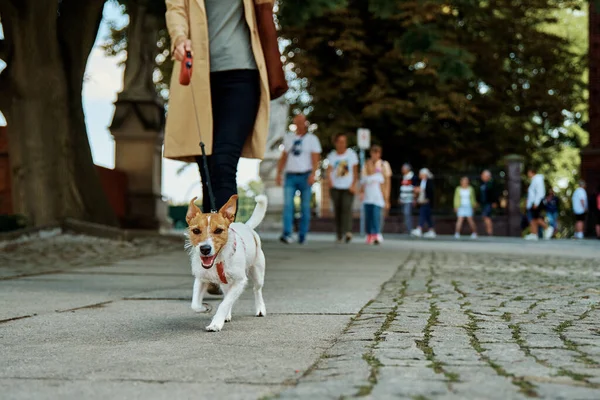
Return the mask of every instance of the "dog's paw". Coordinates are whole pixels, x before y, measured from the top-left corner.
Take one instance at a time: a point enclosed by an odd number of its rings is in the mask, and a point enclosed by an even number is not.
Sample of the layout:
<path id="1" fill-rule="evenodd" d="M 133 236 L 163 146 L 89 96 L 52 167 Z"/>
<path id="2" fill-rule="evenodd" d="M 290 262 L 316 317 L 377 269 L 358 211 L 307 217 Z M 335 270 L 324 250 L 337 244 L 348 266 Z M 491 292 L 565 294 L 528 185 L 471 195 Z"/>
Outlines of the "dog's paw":
<path id="1" fill-rule="evenodd" d="M 222 330 L 223 326 L 223 324 L 212 323 L 205 328 L 207 332 L 218 332 Z"/>
<path id="2" fill-rule="evenodd" d="M 231 314 L 230 314 L 226 317 L 225 322 L 226 323 L 227 323 L 231 322 L 232 318 Z"/>
<path id="3" fill-rule="evenodd" d="M 191 307 L 192 310 L 198 313 L 205 313 L 209 311 L 209 308 L 207 307 L 203 304 L 198 305 L 194 304 L 192 304 Z"/>

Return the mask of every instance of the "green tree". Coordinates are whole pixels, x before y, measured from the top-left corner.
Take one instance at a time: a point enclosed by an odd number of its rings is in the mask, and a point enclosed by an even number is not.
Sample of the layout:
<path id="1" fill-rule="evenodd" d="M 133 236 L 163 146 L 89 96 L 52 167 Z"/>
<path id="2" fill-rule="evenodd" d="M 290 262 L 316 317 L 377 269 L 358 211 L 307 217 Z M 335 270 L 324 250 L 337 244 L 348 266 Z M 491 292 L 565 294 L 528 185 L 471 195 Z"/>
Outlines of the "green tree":
<path id="1" fill-rule="evenodd" d="M 107 224 L 116 224 L 116 218 L 109 204 L 94 166 L 87 136 L 81 94 L 87 60 L 97 35 L 105 0 L 0 0 L 0 16 L 5 38 L 0 43 L 0 57 L 7 65 L 0 75 L 0 109 L 6 118 L 8 126 L 8 140 L 16 211 L 27 216 L 31 224 L 39 226 L 58 222 L 67 217 Z"/>
<path id="2" fill-rule="evenodd" d="M 319 125 L 319 133 L 327 147 L 331 136 L 340 131 L 354 131 L 359 126 L 370 127 L 376 140 L 383 144 L 388 158 L 397 168 L 404 160 L 438 169 L 459 169 L 497 163 L 502 155 L 511 152 L 530 154 L 541 146 L 552 147 L 575 139 L 564 123 L 581 124 L 582 115 L 574 112 L 585 89 L 581 78 L 584 67 L 572 49 L 572 41 L 541 28 L 557 23 L 555 11 L 582 6 L 583 1 L 559 2 L 540 0 L 517 2 L 508 0 L 404 1 L 351 1 L 310 15 L 310 22 L 281 15 L 283 36 L 290 39 L 285 54 L 294 73 L 305 80 L 292 99 L 298 108 L 312 109 L 311 120 Z M 305 90 L 311 96 L 301 96 Z"/>

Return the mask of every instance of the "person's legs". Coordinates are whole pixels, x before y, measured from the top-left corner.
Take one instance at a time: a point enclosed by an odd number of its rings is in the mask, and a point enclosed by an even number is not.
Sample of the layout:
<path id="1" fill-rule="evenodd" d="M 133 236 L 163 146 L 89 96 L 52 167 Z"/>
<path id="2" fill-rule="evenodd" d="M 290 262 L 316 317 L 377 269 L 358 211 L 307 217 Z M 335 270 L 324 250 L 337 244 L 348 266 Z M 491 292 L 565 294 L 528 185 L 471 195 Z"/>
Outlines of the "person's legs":
<path id="1" fill-rule="evenodd" d="M 492 236 L 493 234 L 493 222 L 491 218 L 492 211 L 492 207 L 491 204 L 487 204 L 483 206 L 482 212 L 485 228 L 487 235 Z"/>
<path id="2" fill-rule="evenodd" d="M 423 230 L 426 223 L 427 216 L 426 215 L 426 206 L 428 206 L 424 204 L 419 207 L 419 217 L 418 228 L 422 230 Z"/>
<path id="3" fill-rule="evenodd" d="M 297 186 L 301 193 L 301 217 L 299 229 L 299 241 L 303 243 L 309 230 L 311 215 L 311 202 L 312 194 L 311 187 L 308 182 L 308 174 L 299 175 L 299 181 L 297 182 Z"/>
<path id="4" fill-rule="evenodd" d="M 341 225 L 342 223 L 342 234 L 345 234 L 348 240 L 348 235 L 352 235 L 352 208 L 354 196 L 349 190 L 343 190 L 342 193 L 342 207 L 343 211 Z"/>
<path id="5" fill-rule="evenodd" d="M 487 235 L 492 236 L 493 234 L 493 228 L 492 219 L 489 217 L 483 217 L 485 228 Z"/>
<path id="6" fill-rule="evenodd" d="M 532 218 L 530 222 L 530 232 L 533 234 L 537 235 L 538 233 L 538 229 L 537 218 Z"/>
<path id="7" fill-rule="evenodd" d="M 548 220 L 548 225 L 553 227 L 555 230 L 557 227 L 557 220 L 558 216 L 556 212 L 548 212 L 546 213 Z"/>
<path id="8" fill-rule="evenodd" d="M 237 183 L 236 179 L 238 162 L 245 142 L 253 129 L 260 102 L 260 82 L 257 70 L 233 70 L 213 73 L 210 76 L 212 103 L 213 127 L 213 145 L 210 168 L 211 182 L 213 188 L 217 210 L 225 204 L 233 194 L 237 194 Z"/>
<path id="9" fill-rule="evenodd" d="M 381 234 L 381 218 L 383 209 L 379 206 L 374 205 L 373 204 L 371 214 L 372 212 L 372 233 L 376 235 Z"/>
<path id="10" fill-rule="evenodd" d="M 473 234 L 475 234 L 477 233 L 477 229 L 475 224 L 474 221 L 473 217 L 468 217 L 467 220 L 469 225 L 471 229 Z"/>
<path id="11" fill-rule="evenodd" d="M 373 217 L 373 205 L 371 204 L 363 204 L 363 209 L 365 220 L 365 230 L 367 235 L 369 236 L 373 234 L 372 219 Z"/>
<path id="12" fill-rule="evenodd" d="M 460 235 L 462 229 L 462 225 L 464 220 L 464 217 L 458 217 L 457 220 L 455 228 L 455 234 L 459 234 Z"/>
<path id="13" fill-rule="evenodd" d="M 199 170 L 201 178 L 202 186 L 202 213 L 209 213 L 211 210 L 210 196 L 209 195 L 208 186 L 206 183 L 208 180 L 206 173 L 206 170 L 203 163 L 202 157 L 199 156 L 195 157 Z M 207 156 L 207 166 L 210 175 L 211 167 L 210 169 L 211 163 L 211 156 Z"/>
<path id="14" fill-rule="evenodd" d="M 429 230 L 433 230 L 434 229 L 434 225 L 432 217 L 432 210 L 430 204 L 426 204 L 426 221 L 428 225 Z"/>
<path id="15" fill-rule="evenodd" d="M 341 190 L 331 188 L 330 193 L 330 198 L 332 202 L 334 211 L 334 217 L 336 234 L 337 240 L 341 240 L 343 235 L 342 230 L 341 215 L 342 211 L 341 202 Z"/>
<path id="16" fill-rule="evenodd" d="M 286 175 L 285 179 L 284 188 L 284 197 L 283 220 L 283 237 L 288 238 L 291 236 L 293 227 L 294 207 L 294 200 L 296 188 L 295 176 L 291 175 Z"/>
<path id="17" fill-rule="evenodd" d="M 412 204 L 410 203 L 406 203 L 402 205 L 403 209 L 404 222 L 408 233 L 412 232 Z"/>

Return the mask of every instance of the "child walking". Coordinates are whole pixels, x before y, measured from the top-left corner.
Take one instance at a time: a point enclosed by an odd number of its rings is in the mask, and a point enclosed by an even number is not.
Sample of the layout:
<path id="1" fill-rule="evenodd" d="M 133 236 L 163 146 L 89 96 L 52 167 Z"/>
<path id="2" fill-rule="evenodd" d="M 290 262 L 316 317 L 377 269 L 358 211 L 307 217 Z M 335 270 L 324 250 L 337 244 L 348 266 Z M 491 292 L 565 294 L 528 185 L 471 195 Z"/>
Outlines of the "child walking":
<path id="1" fill-rule="evenodd" d="M 466 218 L 472 231 L 471 238 L 477 239 L 476 226 L 473 220 L 473 211 L 476 204 L 474 189 L 471 185 L 468 177 L 462 177 L 460 181 L 460 185 L 456 188 L 454 196 L 454 209 L 458 218 L 456 223 L 455 238 L 459 239 L 462 226 L 465 218 Z"/>
<path id="2" fill-rule="evenodd" d="M 365 226 L 367 235 L 366 244 L 378 244 L 382 242 L 383 238 L 381 234 L 381 212 L 385 205 L 385 201 L 383 193 L 385 183 L 385 179 L 382 172 L 378 171 L 374 162 L 370 160 L 365 163 L 365 174 L 361 179 L 361 195 L 363 202 L 365 217 Z"/>

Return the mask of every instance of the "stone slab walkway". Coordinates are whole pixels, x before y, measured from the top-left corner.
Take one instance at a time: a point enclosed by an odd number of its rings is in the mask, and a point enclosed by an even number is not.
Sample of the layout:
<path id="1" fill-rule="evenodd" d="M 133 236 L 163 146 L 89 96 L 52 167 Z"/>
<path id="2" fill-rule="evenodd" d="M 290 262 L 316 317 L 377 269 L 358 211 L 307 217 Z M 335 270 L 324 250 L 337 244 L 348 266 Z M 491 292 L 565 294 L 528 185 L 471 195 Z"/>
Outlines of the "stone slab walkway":
<path id="1" fill-rule="evenodd" d="M 157 254 L 102 263 L 91 256 L 86 263 L 62 268 L 59 256 L 52 255 L 39 272 L 30 264 L 26 274 L 8 274 L 8 263 L 0 266 L 0 358 L 0 383 L 3 399 L 221 399 L 297 398 L 316 399 L 364 398 L 381 399 L 599 399 L 600 391 L 600 247 L 587 242 L 525 243 L 514 240 L 471 242 L 389 240 L 378 249 L 361 244 L 335 245 L 328 236 L 317 236 L 305 246 L 279 244 L 267 236 L 266 318 L 252 318 L 252 293 L 248 290 L 234 309 L 232 322 L 219 334 L 203 332 L 211 315 L 193 313 L 189 308 L 192 280 L 184 251 L 165 248 Z M 214 309 L 219 301 L 209 297 L 208 304 Z"/>

